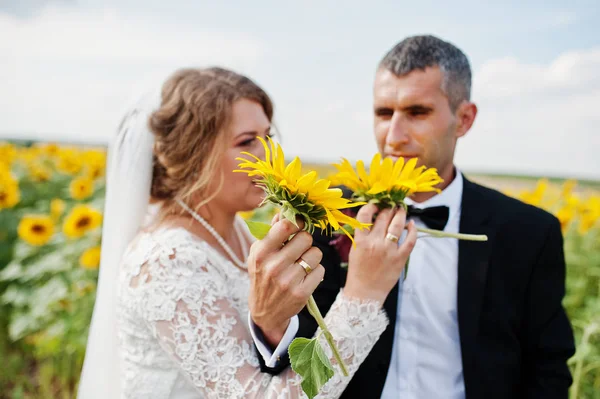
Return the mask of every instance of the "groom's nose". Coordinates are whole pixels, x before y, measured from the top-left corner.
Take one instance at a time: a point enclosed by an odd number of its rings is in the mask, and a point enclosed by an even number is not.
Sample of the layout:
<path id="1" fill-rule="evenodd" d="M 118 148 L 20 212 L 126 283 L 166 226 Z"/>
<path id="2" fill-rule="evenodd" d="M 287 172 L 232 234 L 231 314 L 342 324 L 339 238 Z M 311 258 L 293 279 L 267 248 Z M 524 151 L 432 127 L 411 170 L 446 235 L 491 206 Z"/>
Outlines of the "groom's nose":
<path id="1" fill-rule="evenodd" d="M 386 143 L 391 147 L 396 147 L 400 145 L 406 144 L 410 141 L 410 137 L 408 133 L 408 128 L 405 120 L 400 112 L 394 112 L 394 113 L 390 121 L 389 127 L 386 139 Z"/>

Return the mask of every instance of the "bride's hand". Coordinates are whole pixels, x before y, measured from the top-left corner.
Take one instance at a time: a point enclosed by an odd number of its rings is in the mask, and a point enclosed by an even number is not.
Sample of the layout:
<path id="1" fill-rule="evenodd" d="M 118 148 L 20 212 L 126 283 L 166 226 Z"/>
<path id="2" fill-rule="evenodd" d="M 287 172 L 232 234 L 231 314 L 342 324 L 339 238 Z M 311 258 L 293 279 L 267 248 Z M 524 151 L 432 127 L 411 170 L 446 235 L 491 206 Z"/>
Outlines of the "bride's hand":
<path id="1" fill-rule="evenodd" d="M 349 254 L 349 260 L 347 280 L 344 290 L 346 295 L 364 299 L 373 299 L 383 303 L 389 293 L 398 281 L 410 254 L 416 242 L 417 232 L 413 222 L 408 223 L 408 233 L 406 238 L 400 245 L 386 237 L 388 233 L 400 238 L 405 227 L 406 217 L 406 211 L 401 208 L 396 210 L 386 209 L 379 212 L 373 225 L 370 230 L 356 230 L 355 237 L 356 246 L 352 248 Z M 359 209 L 356 219 L 364 223 L 371 223 L 378 209 L 374 204 L 369 204 Z"/>
<path id="2" fill-rule="evenodd" d="M 318 248 L 312 246 L 312 238 L 309 233 L 302 231 L 287 219 L 275 221 L 269 232 L 262 240 L 255 242 L 251 248 L 248 260 L 248 268 L 250 280 L 249 310 L 255 324 L 260 328 L 271 347 L 276 347 L 283 336 L 289 324 L 290 318 L 299 313 L 306 304 L 310 296 L 324 277 L 324 268 L 320 264 L 323 255 Z M 298 263 L 301 257 L 313 270 L 307 275 L 304 268 Z M 289 237 L 294 233 L 298 233 L 288 242 Z"/>

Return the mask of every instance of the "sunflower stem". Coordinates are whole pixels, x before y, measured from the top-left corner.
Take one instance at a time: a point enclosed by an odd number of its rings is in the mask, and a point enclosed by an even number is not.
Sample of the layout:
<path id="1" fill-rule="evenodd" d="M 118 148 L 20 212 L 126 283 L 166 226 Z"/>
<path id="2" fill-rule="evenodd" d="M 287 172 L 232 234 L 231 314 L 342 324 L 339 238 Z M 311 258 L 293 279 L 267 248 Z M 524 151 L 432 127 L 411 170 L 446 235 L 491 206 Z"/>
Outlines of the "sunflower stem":
<path id="1" fill-rule="evenodd" d="M 347 368 L 341 356 L 333 339 L 333 337 L 329 330 L 319 309 L 313 296 L 311 295 L 307 304 L 308 312 L 314 317 L 322 331 L 339 365 L 344 376 L 349 376 Z"/>
<path id="2" fill-rule="evenodd" d="M 438 230 L 419 227 L 416 227 L 417 231 L 420 232 L 429 234 L 431 236 L 438 238 L 444 238 L 444 237 L 460 239 L 460 240 L 477 241 L 487 241 L 488 239 L 487 235 L 483 235 L 467 234 L 459 233 L 445 232 Z"/>

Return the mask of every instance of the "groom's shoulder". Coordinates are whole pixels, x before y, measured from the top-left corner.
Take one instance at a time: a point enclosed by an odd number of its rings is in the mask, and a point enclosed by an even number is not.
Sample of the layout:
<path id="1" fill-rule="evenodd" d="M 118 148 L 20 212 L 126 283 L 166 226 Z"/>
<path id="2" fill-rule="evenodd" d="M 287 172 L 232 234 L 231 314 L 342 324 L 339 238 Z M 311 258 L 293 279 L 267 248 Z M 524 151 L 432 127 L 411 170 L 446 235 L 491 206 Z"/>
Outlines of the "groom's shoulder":
<path id="1" fill-rule="evenodd" d="M 511 196 L 497 189 L 465 179 L 465 185 L 467 189 L 477 193 L 479 200 L 484 202 L 489 209 L 491 209 L 496 218 L 507 222 L 511 222 L 540 225 L 556 224 L 558 220 L 553 214 L 537 206 L 527 203 L 520 199 Z"/>

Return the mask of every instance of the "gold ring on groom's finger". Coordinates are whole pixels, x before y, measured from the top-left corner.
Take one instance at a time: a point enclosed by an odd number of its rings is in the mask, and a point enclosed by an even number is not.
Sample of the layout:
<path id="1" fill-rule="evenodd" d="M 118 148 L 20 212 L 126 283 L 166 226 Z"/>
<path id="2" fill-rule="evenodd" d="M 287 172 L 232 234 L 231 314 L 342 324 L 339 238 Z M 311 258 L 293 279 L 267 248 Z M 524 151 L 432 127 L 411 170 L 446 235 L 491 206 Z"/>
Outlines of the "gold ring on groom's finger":
<path id="1" fill-rule="evenodd" d="M 386 236 L 386 240 L 387 239 L 395 243 L 397 243 L 399 241 L 399 237 L 388 232 Z"/>
<path id="2" fill-rule="evenodd" d="M 301 266 L 302 266 L 306 274 L 307 275 L 311 273 L 312 271 L 312 269 L 310 265 L 305 261 L 301 258 L 297 260 L 297 263 Z"/>

